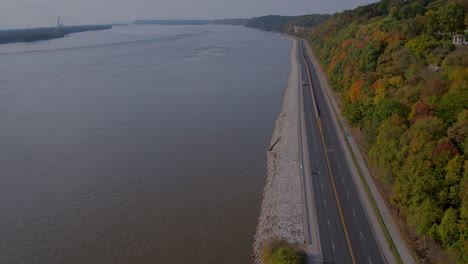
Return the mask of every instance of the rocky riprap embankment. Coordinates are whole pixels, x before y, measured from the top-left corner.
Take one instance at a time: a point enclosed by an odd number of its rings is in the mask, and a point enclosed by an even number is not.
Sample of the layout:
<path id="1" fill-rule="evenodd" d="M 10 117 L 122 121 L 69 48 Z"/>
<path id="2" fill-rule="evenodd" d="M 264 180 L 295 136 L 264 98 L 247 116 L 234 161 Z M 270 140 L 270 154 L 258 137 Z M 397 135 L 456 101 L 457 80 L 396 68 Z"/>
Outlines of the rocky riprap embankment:
<path id="1" fill-rule="evenodd" d="M 261 263 L 260 257 L 262 245 L 272 238 L 277 238 L 284 239 L 292 243 L 303 243 L 304 237 L 302 191 L 300 176 L 298 144 L 298 95 L 299 79 L 296 52 L 297 42 L 294 40 L 291 52 L 291 72 L 289 78 L 289 84 L 284 96 L 283 107 L 282 111 L 276 121 L 271 143 L 273 144 L 280 139 L 272 149 L 267 152 L 267 174 L 266 183 L 263 192 L 263 197 L 260 215 L 256 233 L 254 239 L 254 263 Z"/>

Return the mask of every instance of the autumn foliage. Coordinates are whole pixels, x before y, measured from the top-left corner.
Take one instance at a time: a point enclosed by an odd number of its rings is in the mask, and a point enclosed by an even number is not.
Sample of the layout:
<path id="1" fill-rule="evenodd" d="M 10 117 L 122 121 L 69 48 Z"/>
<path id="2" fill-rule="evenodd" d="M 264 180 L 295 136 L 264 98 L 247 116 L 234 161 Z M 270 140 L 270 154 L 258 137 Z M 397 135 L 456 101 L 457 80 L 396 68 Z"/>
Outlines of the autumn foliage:
<path id="1" fill-rule="evenodd" d="M 368 153 L 371 164 L 376 170 L 380 179 L 393 187 L 392 203 L 406 220 L 410 231 L 419 236 L 432 239 L 444 249 L 459 263 L 468 263 L 468 53 L 466 48 L 452 45 L 451 36 L 463 32 L 468 24 L 467 5 L 462 1 L 440 0 L 383 0 L 376 3 L 335 14 L 328 20 L 305 35 L 326 71 L 334 90 L 341 93 L 344 115 L 352 126 L 359 127 L 365 140 L 362 146 Z"/>

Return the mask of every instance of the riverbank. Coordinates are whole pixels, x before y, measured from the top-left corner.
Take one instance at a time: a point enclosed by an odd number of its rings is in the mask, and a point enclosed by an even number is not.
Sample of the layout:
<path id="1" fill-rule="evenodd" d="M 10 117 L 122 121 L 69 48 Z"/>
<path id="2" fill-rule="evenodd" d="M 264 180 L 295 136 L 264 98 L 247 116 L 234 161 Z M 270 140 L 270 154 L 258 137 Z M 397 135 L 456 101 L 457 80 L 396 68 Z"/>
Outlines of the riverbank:
<path id="1" fill-rule="evenodd" d="M 19 42 L 29 42 L 43 40 L 47 40 L 56 38 L 60 38 L 64 37 L 69 34 L 88 31 L 93 31 L 110 29 L 113 27 L 110 25 L 90 25 L 88 26 L 76 26 L 56 27 L 44 28 L 28 29 L 8 30 L 4 30 L 0 31 L 0 44 L 12 43 Z"/>
<path id="2" fill-rule="evenodd" d="M 297 47 L 297 41 L 294 39 L 290 55 L 291 70 L 288 81 L 288 86 L 284 95 L 282 111 L 276 120 L 269 150 L 267 152 L 267 176 L 264 189 L 260 215 L 256 233 L 254 237 L 253 251 L 254 263 L 261 263 L 260 255 L 263 244 L 270 239 L 275 238 L 284 239 L 291 243 L 303 243 L 304 237 L 302 202 L 302 195 L 299 165 L 298 138 L 298 101 L 299 73 L 296 53 Z"/>

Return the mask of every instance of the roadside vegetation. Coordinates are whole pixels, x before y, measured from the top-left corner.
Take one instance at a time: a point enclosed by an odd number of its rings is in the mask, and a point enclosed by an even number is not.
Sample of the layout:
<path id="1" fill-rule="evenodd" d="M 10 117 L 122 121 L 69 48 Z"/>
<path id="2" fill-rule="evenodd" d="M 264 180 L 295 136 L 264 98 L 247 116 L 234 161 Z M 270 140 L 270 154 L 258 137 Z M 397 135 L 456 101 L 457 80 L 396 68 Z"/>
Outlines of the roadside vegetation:
<path id="1" fill-rule="evenodd" d="M 261 256 L 263 263 L 268 264 L 302 264 L 306 263 L 306 254 L 296 246 L 292 245 L 284 240 L 274 239 L 265 245 L 262 250 Z"/>
<path id="2" fill-rule="evenodd" d="M 405 223 L 408 233 L 422 241 L 430 241 L 442 248 L 458 263 L 468 263 L 468 46 L 452 45 L 452 36 L 459 33 L 463 34 L 468 25 L 467 2 L 444 0 L 383 0 L 377 3 L 335 14 L 327 21 L 314 28 L 302 30 L 299 35 L 308 39 L 314 52 L 318 57 L 335 91 L 341 94 L 342 111 L 350 125 L 358 127 L 363 139 L 361 146 L 375 170 L 378 178 L 383 184 L 390 187 L 390 200 L 394 211 Z M 420 257 L 429 263 L 451 261 L 433 253 L 425 242 L 416 248 Z"/>

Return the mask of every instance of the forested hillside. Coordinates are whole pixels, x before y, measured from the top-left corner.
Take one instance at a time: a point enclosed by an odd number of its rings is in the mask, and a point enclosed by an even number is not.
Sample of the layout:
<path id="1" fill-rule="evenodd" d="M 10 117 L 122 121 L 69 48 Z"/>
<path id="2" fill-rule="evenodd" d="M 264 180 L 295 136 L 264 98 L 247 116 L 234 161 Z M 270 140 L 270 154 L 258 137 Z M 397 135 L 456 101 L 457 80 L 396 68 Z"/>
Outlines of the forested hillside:
<path id="1" fill-rule="evenodd" d="M 309 28 L 317 25 L 325 21 L 331 17 L 331 15 L 325 14 L 310 14 L 312 15 L 294 16 L 287 16 L 271 15 L 259 17 L 252 18 L 247 21 L 245 25 L 248 27 L 251 27 L 269 31 L 273 31 L 291 33 L 295 33 L 294 26 L 305 28 Z"/>
<path id="2" fill-rule="evenodd" d="M 363 139 L 362 147 L 368 155 L 370 163 L 380 180 L 391 187 L 390 199 L 395 211 L 408 223 L 408 231 L 417 236 L 433 240 L 459 263 L 468 263 L 468 65 L 468 46 L 453 45 L 451 36 L 457 33 L 463 33 L 467 27 L 468 21 L 466 1 L 384 0 L 377 3 L 334 14 L 331 19 L 304 34 L 328 75 L 334 89 L 340 93 L 343 113 L 351 125 L 359 128 Z M 418 253 L 427 263 L 451 261 L 435 255 L 419 244 Z"/>

